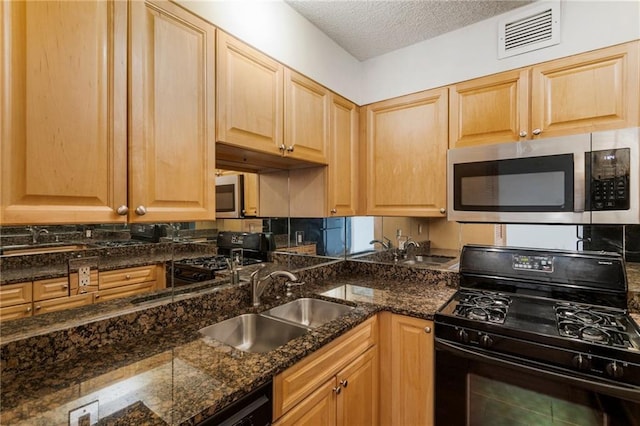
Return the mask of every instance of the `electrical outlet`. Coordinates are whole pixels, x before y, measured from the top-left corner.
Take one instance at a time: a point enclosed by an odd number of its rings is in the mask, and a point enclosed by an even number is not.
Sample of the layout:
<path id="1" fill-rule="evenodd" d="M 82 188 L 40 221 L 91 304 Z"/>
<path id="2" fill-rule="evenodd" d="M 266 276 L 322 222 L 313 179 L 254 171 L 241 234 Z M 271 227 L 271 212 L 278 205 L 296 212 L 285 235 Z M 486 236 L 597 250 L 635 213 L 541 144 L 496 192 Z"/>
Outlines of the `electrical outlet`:
<path id="1" fill-rule="evenodd" d="M 91 229 L 87 229 L 86 231 L 85 229 L 85 237 L 88 238 L 92 238 L 92 231 Z"/>
<path id="2" fill-rule="evenodd" d="M 89 266 L 83 266 L 78 269 L 79 279 L 79 286 L 82 287 L 91 285 L 91 275 L 90 271 L 91 271 Z"/>
<path id="3" fill-rule="evenodd" d="M 87 426 L 96 425 L 98 422 L 98 400 L 92 402 L 78 408 L 74 410 L 69 411 L 69 426 Z"/>

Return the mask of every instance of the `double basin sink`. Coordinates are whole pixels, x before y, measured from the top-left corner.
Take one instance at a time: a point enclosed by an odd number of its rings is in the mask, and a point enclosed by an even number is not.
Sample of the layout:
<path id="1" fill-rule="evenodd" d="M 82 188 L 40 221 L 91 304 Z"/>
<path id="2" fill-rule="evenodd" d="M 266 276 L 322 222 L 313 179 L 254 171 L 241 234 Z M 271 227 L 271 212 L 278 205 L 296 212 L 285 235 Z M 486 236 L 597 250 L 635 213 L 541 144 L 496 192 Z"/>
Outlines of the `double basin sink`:
<path id="1" fill-rule="evenodd" d="M 202 335 L 219 341 L 242 351 L 256 353 L 262 353 L 271 351 L 308 332 L 351 311 L 353 307 L 319 299 L 309 298 L 300 298 L 259 314 L 246 314 L 237 316 L 206 327 L 199 330 Z"/>

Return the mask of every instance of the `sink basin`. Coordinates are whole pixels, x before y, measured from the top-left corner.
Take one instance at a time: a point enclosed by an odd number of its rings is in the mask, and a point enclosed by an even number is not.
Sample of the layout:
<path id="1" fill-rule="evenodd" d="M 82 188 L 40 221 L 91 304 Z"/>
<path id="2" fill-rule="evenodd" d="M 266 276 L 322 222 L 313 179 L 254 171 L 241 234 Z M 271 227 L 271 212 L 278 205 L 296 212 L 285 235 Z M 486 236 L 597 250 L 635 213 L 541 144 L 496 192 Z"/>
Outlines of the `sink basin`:
<path id="1" fill-rule="evenodd" d="M 446 263 L 455 258 L 454 257 L 448 256 L 443 256 L 434 255 L 430 256 L 415 256 L 415 259 L 406 260 L 401 263 L 408 265 L 428 265 L 441 264 Z"/>
<path id="2" fill-rule="evenodd" d="M 271 309 L 263 313 L 263 315 L 279 318 L 311 328 L 316 328 L 352 310 L 353 307 L 318 299 L 310 298 L 302 298 Z"/>
<path id="3" fill-rule="evenodd" d="M 271 351 L 285 344 L 291 340 L 305 334 L 308 330 L 305 328 L 257 314 L 245 314 L 205 327 L 198 331 L 205 336 L 212 338 L 246 352 L 262 353 Z"/>

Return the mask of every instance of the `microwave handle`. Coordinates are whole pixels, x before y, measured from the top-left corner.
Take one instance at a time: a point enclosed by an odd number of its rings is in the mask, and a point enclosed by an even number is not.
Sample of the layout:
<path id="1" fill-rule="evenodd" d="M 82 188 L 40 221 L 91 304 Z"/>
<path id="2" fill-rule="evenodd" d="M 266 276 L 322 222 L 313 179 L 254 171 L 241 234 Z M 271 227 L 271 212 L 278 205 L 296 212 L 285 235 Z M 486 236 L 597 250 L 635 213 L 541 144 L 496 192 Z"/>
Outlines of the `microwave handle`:
<path id="1" fill-rule="evenodd" d="M 575 213 L 585 213 L 586 197 L 586 190 L 589 185 L 586 180 L 590 178 L 590 173 L 587 173 L 586 166 L 586 159 L 589 154 L 590 153 L 583 150 L 579 150 L 574 153 L 574 210 Z"/>

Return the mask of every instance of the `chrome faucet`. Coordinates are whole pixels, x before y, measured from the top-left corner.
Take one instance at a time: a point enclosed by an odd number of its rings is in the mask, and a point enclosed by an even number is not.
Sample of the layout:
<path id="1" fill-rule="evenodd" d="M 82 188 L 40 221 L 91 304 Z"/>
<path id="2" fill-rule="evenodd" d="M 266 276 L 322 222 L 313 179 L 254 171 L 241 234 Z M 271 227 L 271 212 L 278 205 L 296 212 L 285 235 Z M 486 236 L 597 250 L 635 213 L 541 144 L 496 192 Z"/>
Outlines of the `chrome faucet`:
<path id="1" fill-rule="evenodd" d="M 378 239 L 371 240 L 369 244 L 373 244 L 377 243 L 381 245 L 385 250 L 389 250 L 393 248 L 393 246 L 391 242 L 391 240 L 386 237 L 383 236 L 383 240 L 385 241 L 377 240 Z"/>
<path id="2" fill-rule="evenodd" d="M 404 245 L 404 246 L 406 250 L 409 246 L 413 246 L 416 248 L 420 247 L 420 244 L 409 237 L 408 238 Z"/>
<path id="3" fill-rule="evenodd" d="M 37 244 L 39 239 L 40 235 L 45 234 L 49 234 L 48 230 L 44 228 L 40 228 L 36 226 L 28 226 L 27 229 L 31 234 L 32 240 L 32 244 Z"/>
<path id="4" fill-rule="evenodd" d="M 231 284 L 238 284 L 240 281 L 240 273 L 243 257 L 244 256 L 242 248 L 238 248 L 230 250 L 230 257 L 225 259 L 231 275 Z"/>
<path id="5" fill-rule="evenodd" d="M 279 270 L 272 272 L 264 277 L 260 277 L 260 273 L 266 265 L 262 264 L 258 269 L 251 273 L 250 278 L 252 293 L 252 303 L 254 307 L 260 306 L 261 303 L 260 298 L 266 288 L 269 279 L 272 279 L 276 277 L 285 277 L 292 281 L 297 283 L 298 279 L 295 275 L 288 271 L 283 270 Z"/>

